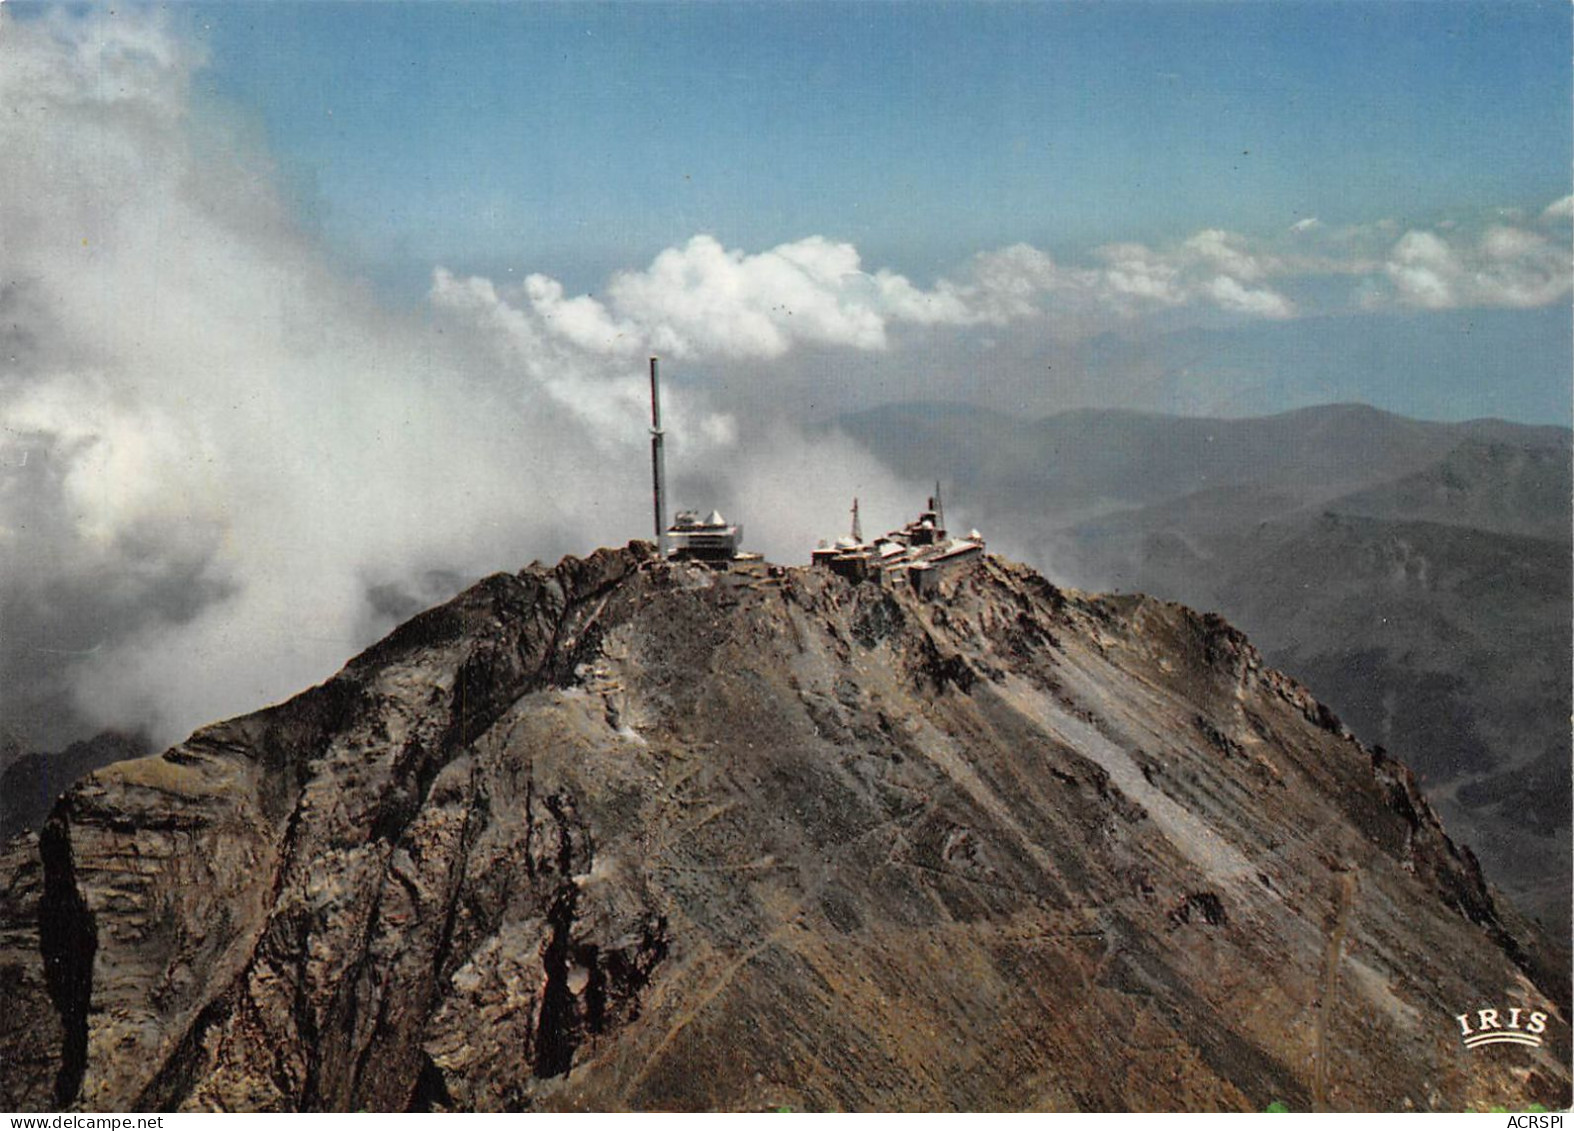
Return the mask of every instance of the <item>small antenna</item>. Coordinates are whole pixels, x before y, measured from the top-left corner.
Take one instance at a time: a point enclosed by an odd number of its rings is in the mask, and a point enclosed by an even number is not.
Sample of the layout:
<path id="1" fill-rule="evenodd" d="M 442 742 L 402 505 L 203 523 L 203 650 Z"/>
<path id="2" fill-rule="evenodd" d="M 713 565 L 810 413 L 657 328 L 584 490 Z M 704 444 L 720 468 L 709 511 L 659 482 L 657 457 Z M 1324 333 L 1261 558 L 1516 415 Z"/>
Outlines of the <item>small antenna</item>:
<path id="1" fill-rule="evenodd" d="M 860 519 L 858 498 L 854 497 L 853 503 L 851 511 L 852 517 L 851 538 L 857 543 L 861 545 L 863 542 Z"/>
<path id="2" fill-rule="evenodd" d="M 668 555 L 667 526 L 665 515 L 665 492 L 664 435 L 661 425 L 658 372 L 658 359 L 652 355 L 650 359 L 650 379 L 652 412 L 651 445 L 654 515 L 655 529 L 659 560 L 665 561 Z"/>

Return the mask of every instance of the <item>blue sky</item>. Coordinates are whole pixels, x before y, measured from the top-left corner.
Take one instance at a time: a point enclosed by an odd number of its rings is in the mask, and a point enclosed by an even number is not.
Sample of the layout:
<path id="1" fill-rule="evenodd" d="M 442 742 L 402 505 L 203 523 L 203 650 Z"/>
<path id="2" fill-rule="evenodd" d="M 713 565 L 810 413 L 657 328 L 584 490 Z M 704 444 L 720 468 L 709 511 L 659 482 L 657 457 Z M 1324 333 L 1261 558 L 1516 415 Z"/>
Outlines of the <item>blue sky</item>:
<path id="1" fill-rule="evenodd" d="M 1568 193 L 1570 163 L 1570 16 L 1567 4 L 1493 3 L 723 4 L 249 4 L 190 7 L 182 18 L 211 52 L 203 87 L 256 114 L 307 212 L 339 249 L 369 262 L 390 281 L 424 279 L 431 262 L 544 270 L 588 289 L 609 269 L 633 266 L 701 231 L 751 251 L 814 234 L 855 242 L 868 260 L 928 279 L 977 251 L 1023 241 L 1057 252 L 1118 240 L 1158 241 L 1208 227 L 1274 232 L 1310 215 L 1329 223 L 1424 222 L 1465 210 L 1542 206 Z"/>

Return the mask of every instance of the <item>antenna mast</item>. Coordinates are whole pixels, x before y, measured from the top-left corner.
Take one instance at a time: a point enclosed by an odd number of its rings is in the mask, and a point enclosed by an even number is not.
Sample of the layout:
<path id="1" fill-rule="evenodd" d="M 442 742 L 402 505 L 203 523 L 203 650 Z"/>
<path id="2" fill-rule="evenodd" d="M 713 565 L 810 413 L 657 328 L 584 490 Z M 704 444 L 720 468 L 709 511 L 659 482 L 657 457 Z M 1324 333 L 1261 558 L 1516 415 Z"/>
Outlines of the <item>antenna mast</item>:
<path id="1" fill-rule="evenodd" d="M 861 526 L 858 500 L 856 496 L 853 501 L 852 512 L 852 519 L 851 536 L 854 542 L 861 545 L 863 541 Z"/>
<path id="2" fill-rule="evenodd" d="M 665 561 L 668 555 L 667 526 L 665 515 L 665 495 L 664 436 L 661 425 L 658 374 L 658 359 L 652 355 L 650 359 L 650 379 L 652 412 L 651 447 L 655 531 L 658 551 L 658 560 Z"/>

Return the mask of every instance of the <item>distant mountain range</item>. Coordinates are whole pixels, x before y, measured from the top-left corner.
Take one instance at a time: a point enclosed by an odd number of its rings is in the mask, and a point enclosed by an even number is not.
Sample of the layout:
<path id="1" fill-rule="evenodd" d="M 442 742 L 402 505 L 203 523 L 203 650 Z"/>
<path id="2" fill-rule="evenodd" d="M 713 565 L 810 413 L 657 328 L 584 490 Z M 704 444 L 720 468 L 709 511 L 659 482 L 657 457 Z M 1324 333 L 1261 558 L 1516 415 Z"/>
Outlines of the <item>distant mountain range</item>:
<path id="1" fill-rule="evenodd" d="M 967 406 L 919 404 L 885 407 L 841 418 L 839 427 L 905 476 L 945 480 L 954 518 L 982 528 L 993 549 L 1021 557 L 1059 581 L 1086 588 L 1137 590 L 1223 614 L 1247 631 L 1272 663 L 1305 680 L 1363 739 L 1384 745 L 1414 768 L 1451 831 L 1476 848 L 1490 877 L 1529 912 L 1561 927 L 1568 921 L 1570 883 L 1571 431 L 1485 420 L 1453 424 L 1416 421 L 1358 405 L 1332 405 L 1254 419 L 1207 419 L 1088 409 L 1031 421 Z"/>
<path id="2" fill-rule="evenodd" d="M 76 742 L 57 752 L 33 752 L 16 756 L 0 775 L 0 840 L 25 830 L 39 828 L 58 796 L 78 778 L 100 767 L 120 760 L 144 756 L 152 750 L 146 738 L 105 730 L 89 739 Z"/>

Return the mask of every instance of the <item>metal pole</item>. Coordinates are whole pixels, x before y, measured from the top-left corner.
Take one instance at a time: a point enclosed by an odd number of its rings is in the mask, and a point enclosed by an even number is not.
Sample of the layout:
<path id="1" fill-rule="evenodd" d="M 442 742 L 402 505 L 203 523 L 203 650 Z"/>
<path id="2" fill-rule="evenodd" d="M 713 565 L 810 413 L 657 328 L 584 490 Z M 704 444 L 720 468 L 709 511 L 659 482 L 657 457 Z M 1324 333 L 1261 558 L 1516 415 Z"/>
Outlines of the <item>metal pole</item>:
<path id="1" fill-rule="evenodd" d="M 653 356 L 650 360 L 650 378 L 652 413 L 651 444 L 655 530 L 658 552 L 658 560 L 665 560 L 668 554 L 667 533 L 667 523 L 665 517 L 665 495 L 664 436 L 661 425 L 658 372 L 658 359 Z"/>

